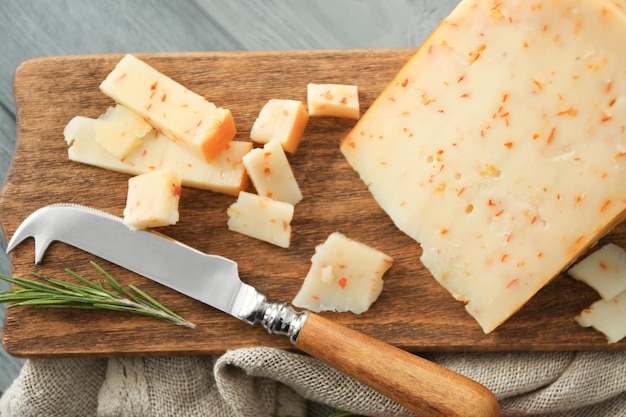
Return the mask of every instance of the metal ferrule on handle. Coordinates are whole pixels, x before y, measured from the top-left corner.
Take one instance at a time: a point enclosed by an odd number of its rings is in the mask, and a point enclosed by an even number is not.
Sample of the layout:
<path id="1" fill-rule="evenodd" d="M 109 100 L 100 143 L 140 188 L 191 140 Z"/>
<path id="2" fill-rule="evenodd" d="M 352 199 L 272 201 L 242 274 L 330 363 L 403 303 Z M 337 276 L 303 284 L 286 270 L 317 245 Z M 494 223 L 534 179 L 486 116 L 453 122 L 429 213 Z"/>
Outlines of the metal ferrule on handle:
<path id="1" fill-rule="evenodd" d="M 244 320 L 252 325 L 260 324 L 271 334 L 277 334 L 287 336 L 292 344 L 296 343 L 301 330 L 309 314 L 308 311 L 299 312 L 286 303 L 272 302 L 268 302 L 265 296 L 259 294 L 255 308 L 251 312 Z"/>

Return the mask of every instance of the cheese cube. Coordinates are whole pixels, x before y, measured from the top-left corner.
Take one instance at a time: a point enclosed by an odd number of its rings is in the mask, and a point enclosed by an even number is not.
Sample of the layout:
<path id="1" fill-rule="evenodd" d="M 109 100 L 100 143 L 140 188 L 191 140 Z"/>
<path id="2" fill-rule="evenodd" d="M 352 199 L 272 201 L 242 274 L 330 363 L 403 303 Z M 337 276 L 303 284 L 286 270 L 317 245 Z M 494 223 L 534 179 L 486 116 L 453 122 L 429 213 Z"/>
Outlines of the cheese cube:
<path id="1" fill-rule="evenodd" d="M 276 140 L 271 140 L 261 148 L 256 148 L 243 157 L 243 163 L 250 178 L 258 194 L 275 200 L 282 201 L 295 205 L 302 199 L 302 195 L 286 155 L 280 143 Z"/>
<path id="2" fill-rule="evenodd" d="M 201 157 L 170 141 L 166 148 L 163 158 L 163 167 L 171 168 L 178 172 L 182 179 L 183 185 L 236 196 L 240 191 L 249 188 L 248 176 L 243 163 L 243 157 L 252 149 L 253 143 L 244 141 L 234 140 L 225 145 L 224 150 L 217 155 L 209 164 Z"/>
<path id="3" fill-rule="evenodd" d="M 383 287 L 383 275 L 392 265 L 393 259 L 387 255 L 362 243 L 353 240 L 338 232 L 330 234 L 324 243 L 317 246 L 311 260 L 312 264 L 300 290 L 291 303 L 295 306 L 317 312 L 323 311 L 352 312 L 358 315 L 369 309 L 371 305 L 379 296 Z"/>
<path id="4" fill-rule="evenodd" d="M 521 0 L 505 0 L 495 3 L 476 0 L 462 0 L 410 59 L 362 117 L 340 146 L 344 155 L 400 230 L 422 243 L 422 262 L 439 282 L 459 300 L 487 333 L 498 327 L 625 215 L 626 203 L 626 77 L 626 56 L 618 39 L 626 39 L 626 20 L 618 2 L 591 0 L 534 3 Z"/>
<path id="5" fill-rule="evenodd" d="M 180 142 L 210 162 L 224 149 L 225 145 L 235 137 L 236 127 L 231 112 L 227 109 L 219 108 L 203 97 L 189 90 L 182 85 L 132 55 L 127 54 L 118 63 L 114 69 L 100 85 L 100 90 L 117 102 L 134 111 L 175 142 Z"/>
<path id="6" fill-rule="evenodd" d="M 105 149 L 118 158 L 122 159 L 140 146 L 143 138 L 154 128 L 140 116 L 134 112 L 120 105 L 116 105 L 107 109 L 96 121 L 95 136 L 96 141 Z"/>
<path id="7" fill-rule="evenodd" d="M 294 100 L 278 99 L 270 99 L 262 108 L 251 129 L 250 136 L 253 141 L 264 144 L 272 140 L 278 140 L 286 152 L 294 153 L 302 139 L 308 120 L 309 116 L 302 102 Z"/>
<path id="8" fill-rule="evenodd" d="M 137 175 L 163 168 L 169 168 L 175 170 L 181 178 L 182 185 L 233 195 L 248 187 L 248 177 L 241 158 L 252 148 L 252 142 L 230 141 L 217 157 L 209 163 L 192 152 L 167 138 L 157 130 L 152 130 L 142 139 L 140 147 L 122 159 L 116 157 L 99 145 L 95 139 L 99 126 L 95 119 L 76 116 L 64 128 L 65 139 L 69 146 L 68 153 L 69 160 L 132 175 Z"/>
<path id="9" fill-rule="evenodd" d="M 601 332 L 607 337 L 609 343 L 615 343 L 626 337 L 626 291 L 624 291 L 612 299 L 602 299 L 592 304 L 590 308 L 583 310 L 580 315 L 575 318 L 578 323 L 584 327 L 592 327 Z"/>
<path id="10" fill-rule="evenodd" d="M 178 205 L 181 192 L 181 182 L 177 173 L 169 168 L 155 171 L 130 178 L 128 182 L 128 190 L 126 206 L 124 210 L 123 222 L 131 229 L 143 229 L 176 224 L 179 219 Z"/>
<path id="11" fill-rule="evenodd" d="M 307 100 L 309 116 L 330 116 L 343 118 L 358 119 L 360 112 L 357 86 L 353 85 L 331 84 L 315 84 L 309 83 L 307 86 Z"/>
<path id="12" fill-rule="evenodd" d="M 293 217 L 294 210 L 294 206 L 288 203 L 277 201 L 263 196 L 243 191 L 239 193 L 238 200 L 227 209 L 227 213 L 229 218 L 227 223 L 229 230 L 237 232 L 275 245 L 284 248 L 288 248 L 290 244 L 291 234 L 291 227 L 290 223 Z"/>
<path id="13" fill-rule="evenodd" d="M 610 243 L 595 251 L 568 270 L 568 274 L 576 279 L 586 283 L 597 291 L 605 299 L 611 299 L 615 297 L 623 291 L 626 291 L 626 251 L 622 248 L 614 244 Z"/>

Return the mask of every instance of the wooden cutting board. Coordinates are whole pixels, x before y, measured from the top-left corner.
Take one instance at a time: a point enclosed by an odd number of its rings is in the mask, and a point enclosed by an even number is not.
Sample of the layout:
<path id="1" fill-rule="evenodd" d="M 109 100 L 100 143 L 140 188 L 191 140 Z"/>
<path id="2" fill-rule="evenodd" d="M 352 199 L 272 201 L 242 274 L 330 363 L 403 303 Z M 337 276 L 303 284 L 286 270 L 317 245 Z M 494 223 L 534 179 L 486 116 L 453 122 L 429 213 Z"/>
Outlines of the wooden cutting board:
<path id="1" fill-rule="evenodd" d="M 563 274 L 552 281 L 517 314 L 491 334 L 486 335 L 458 302 L 439 286 L 419 261 L 421 250 L 418 244 L 396 229 L 340 153 L 339 144 L 355 122 L 331 118 L 311 118 L 298 152 L 289 158 L 305 199 L 296 206 L 291 249 L 282 249 L 226 230 L 226 210 L 235 197 L 185 187 L 180 202 L 180 223 L 159 230 L 202 251 L 223 255 L 239 262 L 242 280 L 256 287 L 274 301 L 291 301 L 306 275 L 315 246 L 323 242 L 331 232 L 338 231 L 389 254 L 396 260 L 386 276 L 384 290 L 378 300 L 366 314 L 324 313 L 330 319 L 411 351 L 599 350 L 626 348 L 626 342 L 609 345 L 600 333 L 577 326 L 573 317 L 599 297 L 593 291 Z M 125 285 L 135 284 L 198 326 L 195 330 L 181 328 L 150 318 L 114 312 L 20 308 L 8 310 L 2 339 L 6 350 L 15 356 L 26 357 L 177 354 L 214 354 L 230 349 L 255 346 L 291 348 L 285 337 L 268 335 L 264 329 L 252 327 L 189 298 L 61 243 L 53 243 L 40 266 L 34 266 L 34 244 L 31 238 L 10 253 L 14 275 L 24 276 L 33 271 L 61 278 L 66 268 L 97 279 L 88 262 L 93 259 Z M 88 205 L 120 216 L 124 210 L 128 176 L 68 161 L 62 129 L 74 115 L 97 117 L 113 102 L 97 88 L 122 55 L 53 57 L 27 61 L 18 68 L 14 81 L 18 123 L 18 140 L 14 159 L 0 199 L 0 218 L 7 238 L 11 236 L 21 221 L 37 208 L 51 203 L 66 202 Z M 231 109 L 238 127 L 237 140 L 248 140 L 249 131 L 263 104 L 270 98 L 287 98 L 305 101 L 307 82 L 357 84 L 363 112 L 368 107 L 414 51 L 413 50 L 354 50 L 161 54 L 137 55 L 151 65 L 220 106 Z M 620 226 L 602 241 L 626 245 L 626 227 Z"/>

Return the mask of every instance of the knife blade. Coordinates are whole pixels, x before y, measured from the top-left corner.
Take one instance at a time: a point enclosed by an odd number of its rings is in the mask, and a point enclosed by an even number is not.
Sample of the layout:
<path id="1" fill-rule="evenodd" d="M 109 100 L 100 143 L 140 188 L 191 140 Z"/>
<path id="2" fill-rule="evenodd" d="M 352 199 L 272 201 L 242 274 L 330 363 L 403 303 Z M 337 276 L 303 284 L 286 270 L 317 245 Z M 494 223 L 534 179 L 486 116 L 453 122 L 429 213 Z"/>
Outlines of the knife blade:
<path id="1" fill-rule="evenodd" d="M 42 262 L 46 250 L 53 241 L 59 241 L 102 258 L 220 310 L 252 325 L 260 324 L 271 334 L 287 335 L 295 347 L 344 372 L 422 416 L 457 416 L 490 417 L 499 415 L 499 406 L 494 394 L 484 386 L 468 378 L 420 357 L 340 325 L 309 311 L 297 311 L 286 303 L 269 302 L 263 294 L 240 280 L 236 262 L 218 255 L 207 254 L 152 230 L 132 230 L 123 223 L 121 218 L 93 208 L 72 204 L 61 204 L 46 205 L 32 213 L 18 227 L 7 245 L 7 253 L 31 236 L 35 241 L 35 264 Z"/>

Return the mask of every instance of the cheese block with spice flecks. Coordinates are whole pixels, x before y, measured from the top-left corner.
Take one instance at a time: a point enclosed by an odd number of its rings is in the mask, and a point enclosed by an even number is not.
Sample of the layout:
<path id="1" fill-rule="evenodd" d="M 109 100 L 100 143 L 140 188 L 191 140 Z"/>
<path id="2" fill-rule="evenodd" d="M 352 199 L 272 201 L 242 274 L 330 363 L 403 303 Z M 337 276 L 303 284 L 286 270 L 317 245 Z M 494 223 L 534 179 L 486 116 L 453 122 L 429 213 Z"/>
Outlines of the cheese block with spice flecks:
<path id="1" fill-rule="evenodd" d="M 517 0 L 487 1 L 463 0 L 429 37 L 393 79 L 341 144 L 342 153 L 398 228 L 422 244 L 421 261 L 454 297 L 461 301 L 487 334 L 495 329 L 520 309 L 528 300 L 622 218 L 626 207 L 626 56 L 622 50 L 626 35 L 626 15 L 623 2 L 604 0 L 527 1 Z"/>

